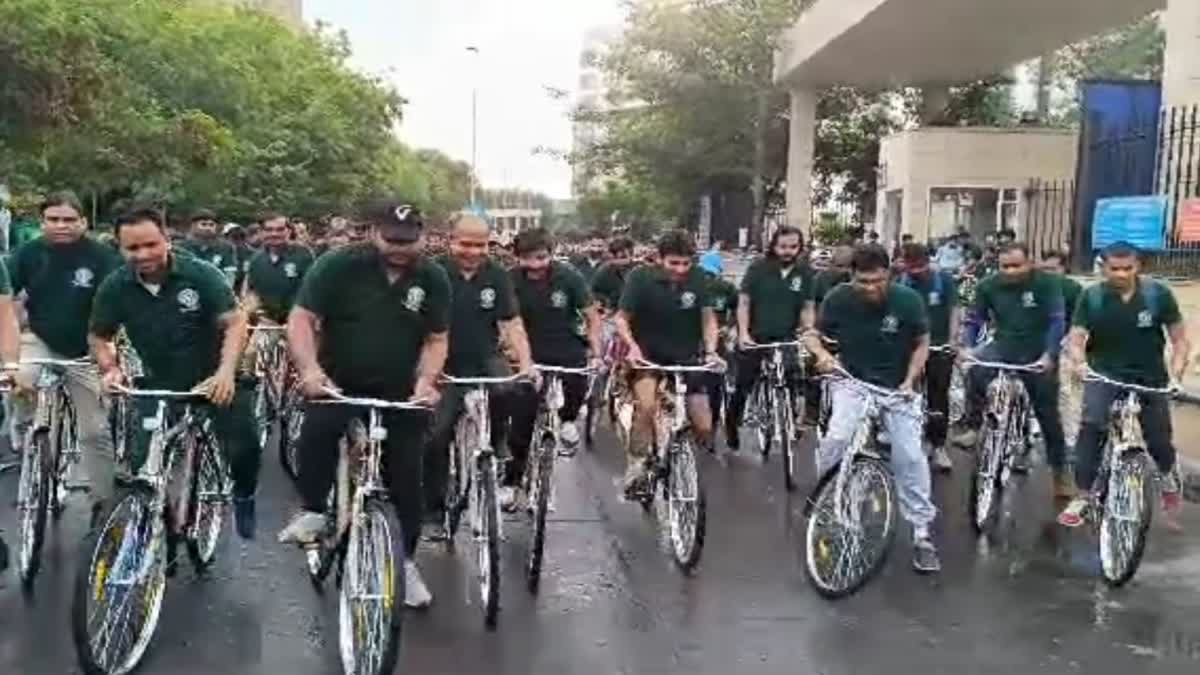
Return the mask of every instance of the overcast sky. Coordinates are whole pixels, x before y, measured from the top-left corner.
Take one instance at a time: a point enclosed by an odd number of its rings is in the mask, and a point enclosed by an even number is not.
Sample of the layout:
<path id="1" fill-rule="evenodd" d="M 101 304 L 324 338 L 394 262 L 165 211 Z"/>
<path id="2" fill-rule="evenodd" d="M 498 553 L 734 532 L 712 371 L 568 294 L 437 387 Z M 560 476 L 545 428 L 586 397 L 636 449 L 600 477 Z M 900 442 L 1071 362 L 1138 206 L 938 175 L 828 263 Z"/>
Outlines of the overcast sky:
<path id="1" fill-rule="evenodd" d="M 545 95 L 545 85 L 573 91 L 578 77 L 578 60 L 583 34 L 588 28 L 620 22 L 619 0 L 304 0 L 306 21 L 321 20 L 348 31 L 355 54 L 353 64 L 361 70 L 386 76 L 409 101 L 400 135 L 412 146 L 436 148 L 469 162 L 471 149 L 470 106 L 472 83 L 479 82 L 479 174 L 486 187 L 517 186 L 532 188 L 557 197 L 570 196 L 570 168 L 564 163 L 530 154 L 535 145 L 569 149 L 571 138 L 567 101 L 554 101 Z M 477 44 L 481 51 L 477 60 L 464 47 Z"/>

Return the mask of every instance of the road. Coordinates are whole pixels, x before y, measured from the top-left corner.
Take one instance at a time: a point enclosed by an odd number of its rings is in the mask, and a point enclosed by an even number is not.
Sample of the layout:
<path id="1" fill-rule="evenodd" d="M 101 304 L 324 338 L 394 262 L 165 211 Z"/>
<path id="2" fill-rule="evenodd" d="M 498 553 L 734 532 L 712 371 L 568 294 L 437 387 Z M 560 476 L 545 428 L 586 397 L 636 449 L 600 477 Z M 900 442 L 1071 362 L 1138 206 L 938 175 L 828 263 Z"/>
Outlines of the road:
<path id="1" fill-rule="evenodd" d="M 705 459 L 701 467 L 709 498 L 708 544 L 693 577 L 681 576 L 663 552 L 645 515 L 616 498 L 622 459 L 609 439 L 599 449 L 559 463 L 557 505 L 549 531 L 547 567 L 540 596 L 532 598 L 523 587 L 520 563 L 528 529 L 519 520 L 509 523 L 505 553 L 507 565 L 499 629 L 487 632 L 471 595 L 472 564 L 464 553 L 454 557 L 439 547 L 423 550 L 419 559 L 437 600 L 430 610 L 406 615 L 401 671 L 431 675 L 630 674 L 855 675 L 881 673 L 1045 673 L 1138 674 L 1194 673 L 1200 665 L 1200 507 L 1186 507 L 1187 536 L 1154 530 L 1147 561 L 1129 588 L 1109 592 L 1087 572 L 1086 535 L 1061 533 L 1051 525 L 1044 469 L 1020 493 L 1015 532 L 985 547 L 969 534 L 962 500 L 965 470 L 936 481 L 937 500 L 944 510 L 938 533 L 946 570 L 938 577 L 918 577 L 910 570 L 906 534 L 901 534 L 883 574 L 855 597 L 832 603 L 819 598 L 804 581 L 797 544 L 803 493 L 814 481 L 805 475 L 794 497 L 783 490 L 778 464 L 748 454 Z M 197 580 L 185 562 L 168 588 L 161 627 L 140 672 L 179 675 L 311 675 L 340 673 L 336 655 L 336 596 L 314 594 L 297 552 L 274 544 L 274 536 L 297 501 L 292 487 L 272 457 L 264 465 L 258 540 L 242 543 L 227 529 L 217 568 L 206 578 Z M 85 509 L 80 501 L 70 507 L 48 543 L 46 564 L 32 597 L 25 599 L 10 573 L 0 593 L 0 674 L 63 675 L 77 672 L 69 635 L 70 588 Z M 11 495 L 15 477 L 0 478 L 0 491 Z M 2 521 L 11 541 L 12 513 L 7 509 Z"/>

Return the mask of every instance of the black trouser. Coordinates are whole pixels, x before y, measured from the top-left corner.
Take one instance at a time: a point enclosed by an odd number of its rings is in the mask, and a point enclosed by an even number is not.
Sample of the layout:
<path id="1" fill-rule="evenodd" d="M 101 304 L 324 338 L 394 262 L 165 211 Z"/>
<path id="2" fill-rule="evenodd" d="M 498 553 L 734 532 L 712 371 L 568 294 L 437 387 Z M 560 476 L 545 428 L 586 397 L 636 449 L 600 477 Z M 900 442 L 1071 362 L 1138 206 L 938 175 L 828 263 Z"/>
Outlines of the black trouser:
<path id="1" fill-rule="evenodd" d="M 1029 395 L 1033 410 L 1041 428 L 1046 448 L 1047 462 L 1053 470 L 1065 468 L 1065 449 L 1058 402 L 1058 387 L 1057 372 L 1053 370 L 1045 373 L 1015 372 L 1023 382 Z M 979 427 L 984 408 L 987 387 L 996 374 L 996 369 L 977 367 L 970 368 L 967 374 L 966 424 L 974 429 Z M 1008 361 L 993 344 L 984 347 L 978 358 L 985 361 Z"/>
<path id="2" fill-rule="evenodd" d="M 1091 490 L 1101 459 L 1101 442 L 1106 431 L 1113 401 L 1123 394 L 1121 389 L 1107 383 L 1096 381 L 1086 381 L 1084 385 L 1081 421 L 1075 449 L 1075 471 L 1077 487 L 1082 491 Z M 1141 408 L 1139 419 L 1147 450 L 1154 459 L 1160 472 L 1165 475 L 1173 470 L 1176 459 L 1176 451 L 1172 442 L 1172 426 L 1169 403 L 1167 396 L 1139 394 Z"/>
<path id="3" fill-rule="evenodd" d="M 735 356 L 736 366 L 735 390 L 731 398 L 725 421 L 727 435 L 731 436 L 736 433 L 741 424 L 745 404 L 759 378 L 764 358 L 769 358 L 773 351 L 764 349 L 738 351 Z M 784 355 L 785 377 L 791 390 L 797 394 L 802 391 L 801 370 L 796 358 L 795 348 L 787 348 Z"/>
<path id="4" fill-rule="evenodd" d="M 463 398 L 470 387 L 447 385 L 442 390 L 442 397 L 434 419 L 431 437 L 425 452 L 424 477 L 425 511 L 432 515 L 440 514 L 444 507 L 449 465 L 449 447 L 454 435 L 455 427 L 463 408 Z M 503 452 L 501 441 L 510 406 L 509 401 L 515 386 L 490 386 L 489 408 L 493 448 L 498 454 Z M 511 373 L 506 360 L 498 355 L 488 360 L 485 377 L 505 377 Z"/>
<path id="5" fill-rule="evenodd" d="M 517 485 L 524 473 L 537 415 L 544 393 L 527 384 L 518 387 L 513 391 L 509 400 L 511 416 L 511 426 L 508 442 L 509 450 L 511 454 L 505 477 L 505 485 Z M 588 377 L 583 375 L 559 374 L 546 376 L 560 377 L 562 382 L 564 403 L 558 414 L 561 422 L 575 422 L 587 393 Z M 584 367 L 584 362 L 565 367 Z"/>
<path id="6" fill-rule="evenodd" d="M 930 415 L 926 424 L 926 437 L 934 447 L 942 446 L 946 440 L 949 417 L 949 389 L 955 358 L 953 353 L 930 351 L 925 371 L 927 404 L 929 411 L 934 414 Z"/>
<path id="7" fill-rule="evenodd" d="M 230 469 L 234 496 L 238 498 L 252 497 L 256 492 L 262 453 L 258 440 L 257 426 L 253 416 L 253 402 L 256 385 L 253 379 L 238 378 L 233 402 L 228 406 L 207 405 L 203 408 L 212 421 L 213 431 Z M 143 428 L 142 419 L 155 416 L 159 399 L 139 397 L 133 400 L 134 418 L 129 421 L 129 432 L 134 436 L 129 461 L 135 475 L 145 460 L 148 449 L 151 432 Z M 137 385 L 146 388 L 157 388 L 151 383 Z M 172 408 L 178 408 L 180 404 L 175 404 Z"/>
<path id="8" fill-rule="evenodd" d="M 383 446 L 383 476 L 403 531 L 406 554 L 411 557 L 415 552 L 420 533 L 422 510 L 421 476 L 425 433 L 428 426 L 428 414 L 408 411 L 384 411 L 381 417 L 388 434 Z M 339 455 L 339 442 L 352 419 L 366 417 L 366 410 L 349 406 L 307 403 L 299 441 L 300 469 L 298 484 L 304 507 L 307 511 L 322 512 L 326 509 L 328 494 L 334 483 Z"/>

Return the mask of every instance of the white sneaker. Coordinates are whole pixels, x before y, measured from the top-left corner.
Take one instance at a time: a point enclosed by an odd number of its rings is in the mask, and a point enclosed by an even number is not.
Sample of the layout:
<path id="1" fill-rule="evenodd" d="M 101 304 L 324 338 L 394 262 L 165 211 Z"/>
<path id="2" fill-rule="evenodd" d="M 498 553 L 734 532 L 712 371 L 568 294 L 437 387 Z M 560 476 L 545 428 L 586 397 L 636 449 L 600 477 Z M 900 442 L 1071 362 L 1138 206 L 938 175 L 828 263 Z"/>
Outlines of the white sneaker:
<path id="1" fill-rule="evenodd" d="M 418 567 L 415 561 L 407 560 L 404 562 L 405 584 L 405 606 L 416 609 L 429 607 L 433 600 L 433 596 L 426 586 L 422 578 Z"/>
<path id="2" fill-rule="evenodd" d="M 314 542 L 320 537 L 326 526 L 326 519 L 323 514 L 310 511 L 300 511 L 278 535 L 278 542 L 283 543 L 307 544 Z"/>
<path id="3" fill-rule="evenodd" d="M 498 491 L 497 496 L 501 509 L 507 512 L 511 511 L 515 508 L 516 500 L 516 488 L 512 486 L 500 486 Z"/>
<path id="4" fill-rule="evenodd" d="M 562 441 L 559 454 L 562 456 L 573 456 L 576 452 L 578 448 L 580 440 L 580 434 L 577 426 L 575 422 L 564 422 L 560 431 L 561 442 Z"/>
<path id="5" fill-rule="evenodd" d="M 933 467 L 940 472 L 950 472 L 953 468 L 953 462 L 946 450 L 943 446 L 936 446 L 933 450 L 930 460 Z"/>

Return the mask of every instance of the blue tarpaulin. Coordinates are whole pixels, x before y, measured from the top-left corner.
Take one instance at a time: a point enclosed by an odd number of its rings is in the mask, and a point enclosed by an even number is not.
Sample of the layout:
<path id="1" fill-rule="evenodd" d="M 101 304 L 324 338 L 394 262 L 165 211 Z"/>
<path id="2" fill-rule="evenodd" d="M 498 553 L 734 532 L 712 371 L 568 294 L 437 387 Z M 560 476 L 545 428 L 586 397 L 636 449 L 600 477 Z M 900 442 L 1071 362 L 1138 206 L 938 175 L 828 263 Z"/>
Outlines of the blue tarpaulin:
<path id="1" fill-rule="evenodd" d="M 1096 201 L 1092 230 L 1092 249 L 1098 250 L 1112 243 L 1123 241 L 1146 251 L 1162 250 L 1165 246 L 1165 232 L 1167 205 L 1167 198 L 1162 196 L 1142 196 L 1106 198 Z"/>

